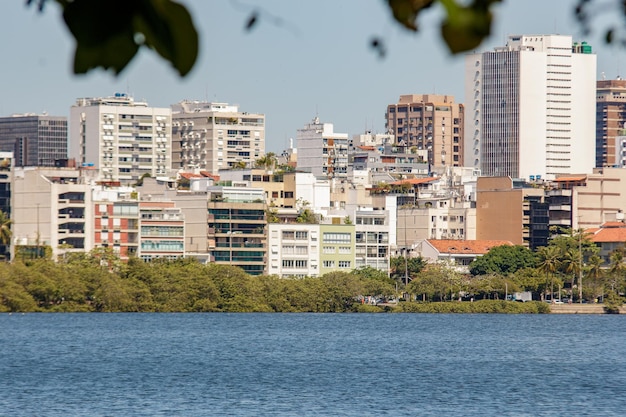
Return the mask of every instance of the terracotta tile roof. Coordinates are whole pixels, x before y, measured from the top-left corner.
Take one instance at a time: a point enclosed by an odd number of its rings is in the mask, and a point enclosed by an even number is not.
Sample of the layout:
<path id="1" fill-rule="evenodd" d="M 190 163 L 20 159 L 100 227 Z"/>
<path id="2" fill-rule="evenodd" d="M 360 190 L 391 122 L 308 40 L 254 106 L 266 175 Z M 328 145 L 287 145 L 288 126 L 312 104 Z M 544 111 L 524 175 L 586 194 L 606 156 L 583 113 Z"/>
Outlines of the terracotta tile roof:
<path id="1" fill-rule="evenodd" d="M 440 179 L 437 177 L 428 177 L 426 178 L 419 178 L 405 179 L 397 181 L 391 182 L 390 185 L 397 185 L 408 184 L 415 185 L 422 184 L 438 180 Z"/>
<path id="2" fill-rule="evenodd" d="M 626 228 L 626 224 L 622 223 L 624 222 L 616 221 L 612 221 L 614 222 L 606 222 L 600 226 L 602 227 L 600 228 Z"/>
<path id="3" fill-rule="evenodd" d="M 180 173 L 180 176 L 186 179 L 197 178 L 203 178 L 203 176 L 199 174 L 192 173 L 188 173 L 182 172 L 184 173 Z"/>
<path id="4" fill-rule="evenodd" d="M 589 235 L 590 240 L 595 243 L 626 243 L 626 224 L 619 222 L 605 222 L 600 228 L 586 229 L 586 231 Z"/>
<path id="5" fill-rule="evenodd" d="M 200 175 L 204 176 L 202 177 L 207 177 L 212 179 L 215 181 L 219 181 L 220 177 L 221 176 L 217 175 L 211 173 L 207 171 L 202 170 L 201 172 L 200 170 Z"/>
<path id="6" fill-rule="evenodd" d="M 362 150 L 369 151 L 374 151 L 375 149 L 375 147 L 373 146 L 358 146 L 356 147 Z"/>
<path id="7" fill-rule="evenodd" d="M 513 242 L 502 240 L 442 240 L 428 239 L 427 241 L 436 249 L 441 253 L 460 254 L 485 254 L 493 247 L 505 245 L 513 245 Z"/>
<path id="8" fill-rule="evenodd" d="M 587 177 L 583 175 L 581 176 L 565 176 L 557 178 L 552 181 L 557 182 L 565 182 L 578 181 L 582 181 L 586 180 Z"/>

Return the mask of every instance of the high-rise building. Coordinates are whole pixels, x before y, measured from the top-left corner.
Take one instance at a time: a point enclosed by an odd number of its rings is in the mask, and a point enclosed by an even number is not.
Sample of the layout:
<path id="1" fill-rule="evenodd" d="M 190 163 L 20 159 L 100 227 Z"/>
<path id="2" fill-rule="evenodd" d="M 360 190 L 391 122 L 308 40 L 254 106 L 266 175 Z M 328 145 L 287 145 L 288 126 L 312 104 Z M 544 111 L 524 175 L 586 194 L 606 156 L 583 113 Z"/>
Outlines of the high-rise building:
<path id="1" fill-rule="evenodd" d="M 427 163 L 436 166 L 463 166 L 463 142 L 464 106 L 454 102 L 454 97 L 446 95 L 417 95 L 401 95 L 397 104 L 388 104 L 386 115 L 386 127 L 390 133 L 395 135 L 397 143 L 409 148 L 414 148 L 418 151 L 427 151 Z"/>
<path id="2" fill-rule="evenodd" d="M 197 101 L 183 101 L 177 104 L 172 105 L 173 117 L 172 140 L 172 168 L 177 169 L 200 169 L 205 170 L 213 174 L 217 174 L 218 170 L 232 168 L 243 162 L 247 167 L 251 167 L 255 161 L 265 153 L 265 116 L 261 114 L 240 112 L 238 106 L 224 103 L 217 103 Z"/>
<path id="3" fill-rule="evenodd" d="M 595 96 L 596 58 L 589 45 L 573 43 L 571 36 L 553 35 L 518 35 L 509 37 L 506 45 L 489 52 L 471 54 L 466 57 L 465 94 L 466 100 L 465 135 L 465 165 L 480 169 L 483 175 L 530 179 L 538 177 L 552 179 L 560 175 L 591 172 L 595 164 Z"/>
<path id="4" fill-rule="evenodd" d="M 94 166 L 100 170 L 101 179 L 129 184 L 137 182 L 142 176 L 147 175 L 154 177 L 167 175 L 171 168 L 171 109 L 148 107 L 147 102 L 137 101 L 125 94 L 117 93 L 114 97 L 100 98 L 81 98 L 72 106 L 70 116 L 70 156 L 83 166 Z"/>
<path id="5" fill-rule="evenodd" d="M 19 167 L 30 166 L 54 167 L 59 160 L 67 159 L 68 149 L 68 138 L 67 117 L 27 114 L 19 114 L 0 118 L 0 151 L 13 152 L 14 156 L 14 164 Z"/>
<path id="6" fill-rule="evenodd" d="M 297 146 L 298 152 L 297 169 L 313 173 L 316 176 L 322 176 L 330 178 L 346 178 L 348 167 L 348 147 L 349 143 L 348 134 L 334 132 L 334 127 L 332 123 L 321 123 L 319 117 L 315 117 L 312 122 L 297 130 Z"/>
<path id="7" fill-rule="evenodd" d="M 598 80 L 596 86 L 596 160 L 595 167 L 613 166 L 618 165 L 623 166 L 624 155 L 622 155 L 618 152 L 622 141 L 617 140 L 617 136 L 623 136 L 623 131 L 626 126 L 626 81 L 618 77 L 616 80 Z"/>

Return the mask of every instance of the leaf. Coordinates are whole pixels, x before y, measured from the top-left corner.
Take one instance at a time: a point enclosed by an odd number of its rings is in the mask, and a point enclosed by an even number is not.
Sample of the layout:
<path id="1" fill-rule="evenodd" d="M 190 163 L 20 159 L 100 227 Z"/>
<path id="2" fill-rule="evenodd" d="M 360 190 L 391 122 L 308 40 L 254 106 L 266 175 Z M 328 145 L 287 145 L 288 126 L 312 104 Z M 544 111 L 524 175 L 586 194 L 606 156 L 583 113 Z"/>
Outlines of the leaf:
<path id="1" fill-rule="evenodd" d="M 447 16 L 441 26 L 441 33 L 450 51 L 454 54 L 471 50 L 479 46 L 484 39 L 489 36 L 491 27 L 492 17 L 489 7 L 492 3 L 498 2 L 501 0 L 475 0 L 470 6 L 460 6 L 453 0 L 440 0 L 445 7 L 447 12 Z"/>
<path id="2" fill-rule="evenodd" d="M 137 53 L 140 45 L 153 49 L 172 64 L 182 77 L 189 72 L 197 59 L 198 47 L 198 36 L 190 15 L 185 7 L 171 0 L 75 0 L 66 4 L 63 11 L 63 18 L 77 42 L 74 60 L 74 72 L 84 73 L 94 68 L 112 69 L 116 74 L 120 73 Z"/>
<path id="3" fill-rule="evenodd" d="M 387 0 L 392 12 L 394 19 L 408 29 L 413 31 L 417 31 L 417 17 L 422 10 L 428 8 L 433 4 L 435 0 Z"/>
<path id="4" fill-rule="evenodd" d="M 170 0 L 145 0 L 139 14 L 135 15 L 134 26 L 137 32 L 142 33 L 145 37 L 145 45 L 155 50 L 164 58 L 172 63 L 181 76 L 186 75 L 192 68 L 197 58 L 198 52 L 198 35 L 193 23 L 191 16 L 185 7 Z"/>

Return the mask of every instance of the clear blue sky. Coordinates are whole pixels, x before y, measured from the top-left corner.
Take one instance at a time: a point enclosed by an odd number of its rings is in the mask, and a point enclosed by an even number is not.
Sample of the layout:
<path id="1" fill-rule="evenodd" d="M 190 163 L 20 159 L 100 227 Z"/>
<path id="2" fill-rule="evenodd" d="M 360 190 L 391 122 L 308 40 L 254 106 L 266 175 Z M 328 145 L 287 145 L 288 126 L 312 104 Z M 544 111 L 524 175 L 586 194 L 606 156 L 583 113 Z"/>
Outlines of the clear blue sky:
<path id="1" fill-rule="evenodd" d="M 0 71 L 0 116 L 29 112 L 68 116 L 70 107 L 78 97 L 108 96 L 116 92 L 127 92 L 139 99 L 146 99 L 151 106 L 166 107 L 183 99 L 221 101 L 239 105 L 242 111 L 264 113 L 266 117 L 267 150 L 277 152 L 287 147 L 289 137 L 296 137 L 296 131 L 318 114 L 323 122 L 334 123 L 336 132 L 358 134 L 367 129 L 383 132 L 385 108 L 402 94 L 436 93 L 454 95 L 457 101 L 463 101 L 464 56 L 451 56 L 438 37 L 439 12 L 432 9 L 420 18 L 421 32 L 414 34 L 403 30 L 392 20 L 383 0 L 315 0 L 218 1 L 192 0 L 182 1 L 191 11 L 200 34 L 200 56 L 192 72 L 183 80 L 151 51 L 143 51 L 119 77 L 98 69 L 85 76 L 72 75 L 73 41 L 63 23 L 59 9 L 52 1 L 41 15 L 34 7 L 27 8 L 24 0 L 5 0 L 0 3 Z M 556 33 L 572 35 L 575 41 L 587 40 L 598 54 L 598 79 L 604 71 L 607 78 L 615 78 L 626 63 L 626 50 L 604 45 L 600 34 L 608 25 L 606 18 L 596 20 L 596 33 L 584 38 L 573 17 L 575 0 L 509 0 L 495 9 L 496 21 L 492 36 L 479 50 L 487 50 L 503 44 L 508 34 L 547 34 Z M 386 40 L 387 56 L 381 60 L 367 45 L 374 34 Z M 262 5 L 260 21 L 250 33 L 242 28 L 257 3 Z M 282 20 L 282 25 L 273 24 L 274 17 Z"/>

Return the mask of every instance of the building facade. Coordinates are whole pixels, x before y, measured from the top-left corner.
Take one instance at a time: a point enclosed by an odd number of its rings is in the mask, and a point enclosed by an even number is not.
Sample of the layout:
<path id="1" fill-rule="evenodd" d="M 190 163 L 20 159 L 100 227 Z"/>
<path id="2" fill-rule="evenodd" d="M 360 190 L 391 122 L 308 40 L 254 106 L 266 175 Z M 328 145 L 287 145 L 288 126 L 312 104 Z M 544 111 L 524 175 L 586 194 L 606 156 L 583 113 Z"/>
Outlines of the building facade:
<path id="1" fill-rule="evenodd" d="M 596 58 L 588 44 L 573 44 L 570 36 L 553 35 L 510 35 L 506 46 L 497 48 L 491 52 L 471 54 L 466 57 L 465 95 L 467 99 L 465 125 L 465 165 L 480 169 L 482 175 L 529 179 L 535 177 L 552 179 L 562 175 L 591 172 L 595 164 L 595 96 Z"/>
<path id="2" fill-rule="evenodd" d="M 172 106 L 172 115 L 173 121 L 172 136 L 173 140 L 172 167 L 176 169 L 200 169 L 205 170 L 213 174 L 217 174 L 218 170 L 231 168 L 242 162 L 248 167 L 252 167 L 255 161 L 265 153 L 265 115 L 256 113 L 240 112 L 238 106 L 229 104 L 198 101 L 183 101 Z"/>
<path id="3" fill-rule="evenodd" d="M 329 123 L 321 123 L 319 117 L 315 117 L 312 122 L 297 130 L 297 146 L 298 150 L 297 169 L 310 172 L 319 177 L 336 178 L 346 178 L 348 171 L 348 149 L 349 141 L 348 134 L 334 132 L 333 124 Z"/>
<path id="4" fill-rule="evenodd" d="M 125 94 L 118 93 L 114 97 L 100 98 L 80 98 L 70 110 L 70 155 L 81 165 L 99 168 L 101 179 L 111 181 L 119 181 L 124 184 L 133 184 L 146 175 L 154 177 L 168 175 L 171 169 L 171 109 L 150 107 L 146 102 L 137 101 Z"/>
<path id="5" fill-rule="evenodd" d="M 266 214 L 267 205 L 264 200 L 264 191 L 260 189 L 255 189 L 243 187 L 211 187 L 208 191 L 208 250 L 211 262 L 236 266 L 241 268 L 250 275 L 260 275 L 265 273 L 267 245 L 266 229 L 267 225 Z"/>
<path id="6" fill-rule="evenodd" d="M 68 133 L 67 118 L 63 117 L 44 115 L 24 114 L 26 115 L 15 115 L 8 117 L 0 117 L 0 151 L 14 153 L 14 165 L 20 167 L 29 166 L 52 167 L 58 166 L 58 162 L 68 158 Z"/>
<path id="7" fill-rule="evenodd" d="M 414 148 L 418 151 L 427 151 L 426 159 L 429 164 L 436 166 L 463 166 L 463 148 L 464 108 L 463 104 L 455 103 L 453 96 L 443 95 L 426 95 L 401 95 L 397 104 L 389 104 L 385 115 L 386 121 L 386 127 L 391 134 L 395 135 L 397 143 L 410 148 Z"/>
<path id="8" fill-rule="evenodd" d="M 618 77 L 616 80 L 598 80 L 596 86 L 596 167 L 614 166 L 619 165 L 624 167 L 626 158 L 623 154 L 623 131 L 626 126 L 626 81 Z"/>

